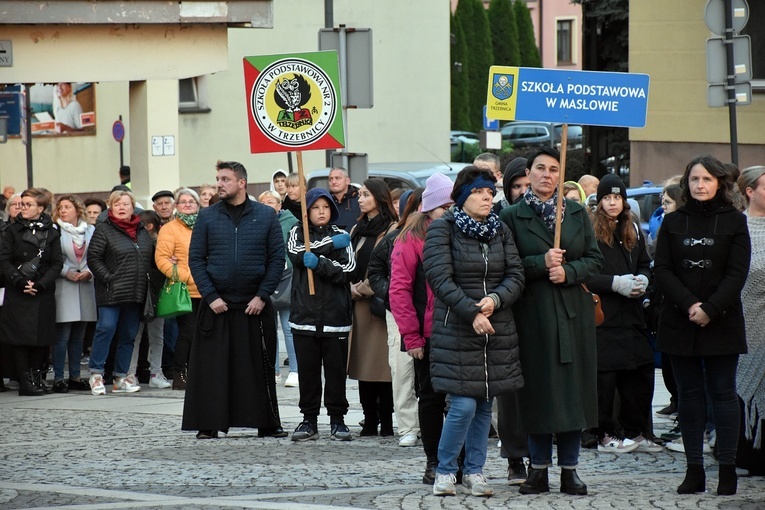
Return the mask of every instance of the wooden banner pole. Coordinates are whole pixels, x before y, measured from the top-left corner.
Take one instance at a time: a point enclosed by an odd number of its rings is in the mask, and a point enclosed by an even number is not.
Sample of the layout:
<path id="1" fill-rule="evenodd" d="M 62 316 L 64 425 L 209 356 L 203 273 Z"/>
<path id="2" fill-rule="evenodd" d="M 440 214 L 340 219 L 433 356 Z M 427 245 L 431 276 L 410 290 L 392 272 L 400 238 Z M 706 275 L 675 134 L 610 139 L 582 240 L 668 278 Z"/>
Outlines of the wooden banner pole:
<path id="1" fill-rule="evenodd" d="M 310 253 L 310 233 L 307 213 L 306 192 L 306 183 L 304 173 L 303 164 L 302 151 L 296 151 L 299 181 L 299 190 L 301 201 L 302 224 L 303 228 L 305 249 L 306 253 Z M 310 296 L 315 294 L 313 275 L 313 271 L 311 269 L 307 268 L 309 291 Z"/>
<path id="2" fill-rule="evenodd" d="M 564 194 L 565 171 L 566 165 L 567 137 L 568 126 L 566 122 L 562 126 L 560 160 L 560 169 L 558 187 L 558 192 L 555 223 L 554 246 L 556 249 L 560 248 L 562 213 Z"/>

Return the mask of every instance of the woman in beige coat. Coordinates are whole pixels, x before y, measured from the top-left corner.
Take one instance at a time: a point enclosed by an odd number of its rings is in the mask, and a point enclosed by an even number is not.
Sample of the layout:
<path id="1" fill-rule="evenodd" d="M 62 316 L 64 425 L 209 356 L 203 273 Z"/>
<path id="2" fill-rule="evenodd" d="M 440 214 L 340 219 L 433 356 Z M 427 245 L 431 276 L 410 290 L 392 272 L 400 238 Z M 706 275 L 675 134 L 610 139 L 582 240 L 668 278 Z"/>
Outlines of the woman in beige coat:
<path id="1" fill-rule="evenodd" d="M 356 270 L 352 278 L 351 291 L 354 302 L 353 326 L 349 348 L 348 365 L 349 378 L 359 380 L 359 396 L 364 414 L 364 422 L 360 436 L 373 436 L 378 434 L 378 423 L 381 436 L 393 436 L 392 418 L 393 414 L 393 399 L 390 367 L 387 362 L 387 331 L 385 319 L 385 305 L 380 299 L 375 297 L 367 277 L 367 271 L 372 251 L 376 245 L 395 224 L 397 216 L 389 188 L 382 179 L 367 179 L 359 192 L 359 205 L 362 215 L 351 232 L 352 245 L 356 255 Z M 375 315 L 378 310 L 382 315 Z"/>

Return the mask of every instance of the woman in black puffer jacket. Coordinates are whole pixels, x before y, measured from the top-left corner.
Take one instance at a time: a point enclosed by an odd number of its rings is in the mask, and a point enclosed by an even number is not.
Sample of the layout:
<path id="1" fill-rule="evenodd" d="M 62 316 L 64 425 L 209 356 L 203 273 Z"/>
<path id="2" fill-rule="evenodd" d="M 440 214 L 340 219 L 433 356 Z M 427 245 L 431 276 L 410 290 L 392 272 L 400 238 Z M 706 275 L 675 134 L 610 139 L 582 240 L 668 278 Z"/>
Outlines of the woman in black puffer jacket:
<path id="1" fill-rule="evenodd" d="M 486 457 L 493 397 L 517 390 L 523 386 L 518 349 L 518 341 L 511 305 L 522 295 L 524 287 L 524 271 L 511 233 L 492 211 L 492 201 L 495 191 L 495 179 L 490 172 L 471 166 L 462 170 L 457 177 L 451 196 L 456 205 L 432 223 L 427 233 L 423 255 L 423 262 L 427 280 L 436 297 L 430 346 L 431 379 L 434 391 L 448 394 L 451 404 L 442 432 L 438 450 L 438 467 L 433 492 L 437 495 L 455 494 L 458 455 L 464 444 L 466 452 L 462 484 L 475 496 L 487 496 L 493 493 L 481 474 Z"/>
<path id="2" fill-rule="evenodd" d="M 135 200 L 132 194 L 126 191 L 114 191 L 108 201 L 108 217 L 106 221 L 97 225 L 87 252 L 89 266 L 95 278 L 96 297 L 98 317 L 89 365 L 91 374 L 90 381 L 91 392 L 95 395 L 102 395 L 106 393 L 103 381 L 104 366 L 112 338 L 118 332 L 118 344 L 115 359 L 113 392 L 118 393 L 128 393 L 139 391 L 140 387 L 127 377 L 135 338 L 137 333 L 149 281 L 148 272 L 154 258 L 154 246 L 151 238 L 134 212 Z"/>

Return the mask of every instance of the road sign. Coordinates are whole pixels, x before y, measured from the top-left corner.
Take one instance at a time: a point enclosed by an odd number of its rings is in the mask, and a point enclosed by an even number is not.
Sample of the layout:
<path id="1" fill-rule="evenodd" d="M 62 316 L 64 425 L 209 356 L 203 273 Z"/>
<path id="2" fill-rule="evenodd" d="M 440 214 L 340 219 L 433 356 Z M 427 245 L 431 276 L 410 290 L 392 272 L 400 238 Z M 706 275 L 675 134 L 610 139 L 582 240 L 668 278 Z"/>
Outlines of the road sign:
<path id="1" fill-rule="evenodd" d="M 711 107 L 723 107 L 729 105 L 728 94 L 725 84 L 708 84 L 708 105 Z M 751 103 L 752 95 L 752 87 L 750 82 L 735 84 L 735 100 L 733 103 L 736 105 L 747 105 Z"/>
<path id="2" fill-rule="evenodd" d="M 723 38 L 711 38 L 707 40 L 707 81 L 713 84 L 727 82 L 727 63 L 726 46 Z M 733 44 L 733 59 L 734 83 L 743 83 L 752 80 L 752 69 L 751 40 L 749 36 L 735 36 L 732 38 Z"/>
<path id="3" fill-rule="evenodd" d="M 483 107 L 483 129 L 489 131 L 497 131 L 499 128 L 499 119 L 490 119 L 487 115 L 487 107 L 485 104 Z"/>
<path id="4" fill-rule="evenodd" d="M 119 119 L 113 123 L 112 132 L 114 139 L 118 142 L 123 142 L 125 135 L 125 130 L 124 125 Z"/>
<path id="5" fill-rule="evenodd" d="M 373 108 L 373 63 L 372 59 L 373 53 L 372 30 L 368 28 L 345 28 L 341 26 L 341 28 L 328 28 L 319 30 L 319 51 L 338 51 L 338 55 L 341 59 L 340 44 L 341 36 L 345 36 L 345 62 L 340 63 L 341 69 L 344 65 L 347 78 L 347 89 L 344 94 L 343 99 L 344 105 L 349 108 Z"/>
<path id="6" fill-rule="evenodd" d="M 285 152 L 290 151 L 344 148 L 337 52 L 332 51 L 306 53 L 243 57 L 243 61 L 251 153 Z"/>
<path id="7" fill-rule="evenodd" d="M 507 120 L 526 120 L 602 126 L 631 127 L 644 127 L 646 122 L 649 82 L 649 76 L 645 74 L 560 70 L 550 69 L 491 66 L 489 76 L 487 103 L 487 115 L 492 118 Z"/>
<path id="8" fill-rule="evenodd" d="M 715 34 L 721 36 L 725 34 L 725 0 L 708 0 L 705 9 L 705 21 L 709 29 Z M 731 0 L 732 14 L 732 30 L 737 33 L 741 31 L 748 21 L 749 15 L 749 8 L 746 0 Z"/>
<path id="9" fill-rule="evenodd" d="M 0 40 L 0 67 L 13 67 L 13 59 L 12 40 Z"/>

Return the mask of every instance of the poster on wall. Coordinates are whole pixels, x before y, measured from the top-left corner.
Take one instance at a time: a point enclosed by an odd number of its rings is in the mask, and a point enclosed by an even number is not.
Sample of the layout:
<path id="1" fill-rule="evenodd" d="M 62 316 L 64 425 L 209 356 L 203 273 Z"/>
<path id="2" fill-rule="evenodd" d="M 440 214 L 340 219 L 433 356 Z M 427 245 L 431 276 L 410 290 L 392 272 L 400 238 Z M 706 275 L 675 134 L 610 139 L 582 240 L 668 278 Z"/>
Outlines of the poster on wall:
<path id="1" fill-rule="evenodd" d="M 74 83 L 63 82 L 54 84 L 37 84 L 30 87 L 29 102 L 31 110 L 30 117 L 32 136 L 40 136 L 94 135 L 96 131 L 95 100 L 95 84 L 87 82 Z M 0 117 L 7 117 L 9 121 L 8 136 L 19 136 L 21 127 L 19 120 L 21 116 L 21 102 L 19 97 L 23 87 L 19 85 L 0 86 Z"/>

